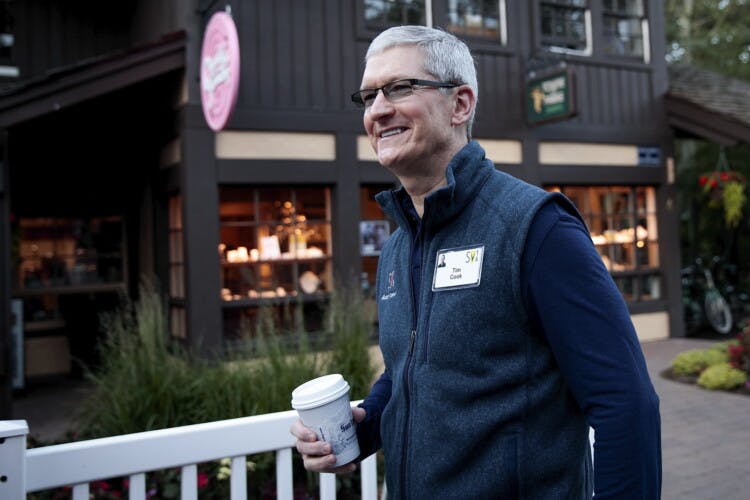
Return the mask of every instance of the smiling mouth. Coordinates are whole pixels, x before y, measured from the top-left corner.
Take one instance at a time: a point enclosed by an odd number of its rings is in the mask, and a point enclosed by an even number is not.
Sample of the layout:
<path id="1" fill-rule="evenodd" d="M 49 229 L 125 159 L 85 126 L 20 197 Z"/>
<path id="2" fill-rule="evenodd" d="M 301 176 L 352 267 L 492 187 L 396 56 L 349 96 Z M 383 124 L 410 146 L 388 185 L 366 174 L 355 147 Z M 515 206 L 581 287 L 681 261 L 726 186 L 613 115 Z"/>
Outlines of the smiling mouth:
<path id="1" fill-rule="evenodd" d="M 402 128 L 398 127 L 400 128 L 396 128 L 390 129 L 385 131 L 380 134 L 380 138 L 383 139 L 394 136 L 400 134 L 406 130 L 406 128 Z"/>

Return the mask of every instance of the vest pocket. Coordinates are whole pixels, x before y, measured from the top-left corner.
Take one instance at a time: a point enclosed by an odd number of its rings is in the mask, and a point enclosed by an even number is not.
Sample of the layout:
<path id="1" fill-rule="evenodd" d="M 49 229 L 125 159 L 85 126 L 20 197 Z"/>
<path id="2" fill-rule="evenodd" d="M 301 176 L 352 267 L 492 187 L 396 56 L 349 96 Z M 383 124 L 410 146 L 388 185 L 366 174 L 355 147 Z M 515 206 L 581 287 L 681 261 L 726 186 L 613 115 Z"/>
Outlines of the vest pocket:
<path id="1" fill-rule="evenodd" d="M 464 461 L 453 465 L 461 470 L 453 477 L 445 470 L 445 477 L 432 477 L 435 484 L 445 481 L 435 491 L 437 498 L 464 498 L 514 500 L 521 498 L 519 482 L 519 435 L 514 433 L 502 433 L 491 439 L 491 443 L 481 444 L 474 448 L 472 460 Z M 424 486 L 429 489 L 429 484 Z"/>
<path id="2" fill-rule="evenodd" d="M 487 455 L 482 458 L 467 471 L 463 487 L 467 488 L 473 498 L 488 498 L 507 500 L 515 500 L 520 498 L 519 483 L 519 435 L 515 433 L 504 433 L 497 436 L 493 444 L 486 449 Z M 471 487 L 464 486 L 471 483 Z"/>

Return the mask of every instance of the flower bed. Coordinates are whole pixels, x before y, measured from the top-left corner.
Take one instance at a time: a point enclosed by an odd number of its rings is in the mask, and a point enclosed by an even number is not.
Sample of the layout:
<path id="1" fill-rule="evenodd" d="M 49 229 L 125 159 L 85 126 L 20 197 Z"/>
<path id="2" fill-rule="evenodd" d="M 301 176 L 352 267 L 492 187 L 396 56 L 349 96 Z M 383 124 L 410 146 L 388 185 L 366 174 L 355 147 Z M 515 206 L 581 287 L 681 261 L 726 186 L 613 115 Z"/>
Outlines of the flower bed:
<path id="1" fill-rule="evenodd" d="M 750 329 L 750 323 L 746 321 L 736 339 L 716 344 L 707 349 L 695 349 L 683 352 L 677 355 L 669 368 L 663 371 L 662 375 L 669 379 L 684 383 L 694 384 L 709 390 L 722 390 L 741 394 L 750 395 Z"/>

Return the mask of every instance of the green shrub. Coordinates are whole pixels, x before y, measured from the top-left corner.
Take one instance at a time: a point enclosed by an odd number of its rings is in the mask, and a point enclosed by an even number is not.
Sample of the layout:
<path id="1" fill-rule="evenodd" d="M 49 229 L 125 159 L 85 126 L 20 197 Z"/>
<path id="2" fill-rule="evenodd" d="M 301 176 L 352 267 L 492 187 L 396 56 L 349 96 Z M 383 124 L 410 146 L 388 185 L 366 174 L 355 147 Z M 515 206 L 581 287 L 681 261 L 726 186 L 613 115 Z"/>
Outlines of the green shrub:
<path id="1" fill-rule="evenodd" d="M 672 362 L 672 370 L 675 375 L 697 375 L 707 368 L 717 364 L 726 362 L 728 359 L 726 352 L 718 349 L 693 349 L 681 353 L 676 356 Z"/>
<path id="2" fill-rule="evenodd" d="M 724 352 L 728 352 L 729 347 L 734 345 L 738 345 L 739 343 L 737 339 L 732 339 L 723 341 L 712 344 L 708 349 L 715 350 Z"/>
<path id="3" fill-rule="evenodd" d="M 734 368 L 727 362 L 711 366 L 704 370 L 699 377 L 697 381 L 698 385 L 707 389 L 716 390 L 728 390 L 736 388 L 744 384 L 747 380 L 747 375 L 741 370 Z"/>
<path id="4" fill-rule="evenodd" d="M 102 362 L 102 370 L 87 374 L 93 383 L 94 389 L 90 397 L 83 403 L 79 417 L 81 438 L 91 438 L 130 433 L 192 423 L 197 419 L 195 403 L 197 385 L 207 368 L 206 364 L 192 359 L 177 347 L 168 345 L 166 317 L 163 303 L 150 285 L 141 285 L 141 298 L 135 305 L 127 301 L 118 312 L 102 315 L 102 326 L 106 334 L 99 346 Z"/>
<path id="5" fill-rule="evenodd" d="M 374 371 L 369 354 L 370 337 L 374 327 L 374 316 L 365 313 L 364 297 L 358 290 L 345 290 L 345 293 L 334 293 L 328 310 L 327 321 L 327 328 L 332 334 L 333 343 L 331 356 L 325 367 L 326 373 L 341 373 L 351 387 L 351 399 L 356 400 L 365 397 L 369 392 L 374 375 Z"/>
<path id="6" fill-rule="evenodd" d="M 361 295 L 353 293 L 334 295 L 329 306 L 327 325 L 333 345 L 329 354 L 312 352 L 305 331 L 279 332 L 270 319 L 270 311 L 261 311 L 255 330 L 255 342 L 251 355 L 238 350 L 224 359 L 204 360 L 169 342 L 164 302 L 151 285 L 143 284 L 137 304 L 125 303 L 120 310 L 101 317 L 105 336 L 100 346 L 102 366 L 98 372 L 88 374 L 94 385 L 93 393 L 83 404 L 79 418 L 82 439 L 130 433 L 286 410 L 290 409 L 291 390 L 305 381 L 327 373 L 341 373 L 352 386 L 352 398 L 361 398 L 368 392 L 373 376 L 368 350 L 372 319 L 362 314 Z"/>
<path id="7" fill-rule="evenodd" d="M 305 381 L 329 373 L 341 373 L 352 386 L 352 399 L 362 398 L 368 392 L 373 376 L 368 350 L 373 324 L 372 314 L 364 314 L 362 295 L 358 292 L 334 294 L 328 307 L 323 338 L 331 338 L 332 348 L 329 352 L 316 352 L 311 348 L 301 320 L 285 321 L 285 325 L 296 325 L 292 331 L 281 331 L 272 319 L 272 310 L 260 310 L 258 323 L 252 327 L 254 343 L 247 351 L 237 350 L 224 357 L 209 360 L 197 357 L 170 341 L 167 325 L 165 304 L 153 285 L 143 282 L 137 303 L 126 302 L 117 312 L 102 316 L 101 323 L 105 336 L 99 347 L 102 361 L 99 371 L 87 374 L 93 383 L 93 391 L 83 404 L 78 419 L 81 439 L 88 439 L 289 410 L 292 390 Z M 274 459 L 272 453 L 247 457 L 254 467 L 247 486 L 273 493 L 274 475 Z M 226 498 L 227 478 L 222 476 L 220 462 L 200 465 L 200 473 L 210 478 L 211 497 Z M 173 471 L 161 471 L 148 476 L 163 498 L 172 498 L 166 493 L 174 488 Z M 305 477 L 307 490 L 314 491 L 317 475 L 305 474 L 299 459 L 295 454 L 295 477 Z M 356 491 L 359 479 L 354 477 L 344 485 L 348 491 Z M 107 487 L 119 487 L 114 479 Z"/>

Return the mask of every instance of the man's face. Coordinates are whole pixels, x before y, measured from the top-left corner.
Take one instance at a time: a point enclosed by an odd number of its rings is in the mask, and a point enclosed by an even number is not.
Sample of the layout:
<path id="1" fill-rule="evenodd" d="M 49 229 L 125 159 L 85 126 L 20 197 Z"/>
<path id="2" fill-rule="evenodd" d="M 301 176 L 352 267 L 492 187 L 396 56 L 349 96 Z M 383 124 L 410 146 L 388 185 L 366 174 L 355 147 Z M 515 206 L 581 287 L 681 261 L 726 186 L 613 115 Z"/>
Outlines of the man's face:
<path id="1" fill-rule="evenodd" d="M 444 93 L 434 88 L 418 88 L 410 96 L 391 102 L 379 91 L 373 103 L 364 113 L 364 126 L 379 162 L 399 176 L 423 175 L 429 172 L 424 169 L 445 168 L 443 154 L 450 149 L 455 137 L 451 122 L 452 114 L 452 93 Z M 423 72 L 423 56 L 420 49 L 412 45 L 388 49 L 370 58 L 364 71 L 361 88 L 377 88 L 396 80 L 412 78 L 436 80 L 436 76 Z"/>

